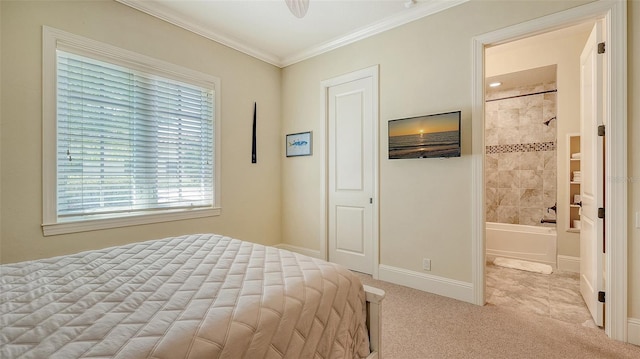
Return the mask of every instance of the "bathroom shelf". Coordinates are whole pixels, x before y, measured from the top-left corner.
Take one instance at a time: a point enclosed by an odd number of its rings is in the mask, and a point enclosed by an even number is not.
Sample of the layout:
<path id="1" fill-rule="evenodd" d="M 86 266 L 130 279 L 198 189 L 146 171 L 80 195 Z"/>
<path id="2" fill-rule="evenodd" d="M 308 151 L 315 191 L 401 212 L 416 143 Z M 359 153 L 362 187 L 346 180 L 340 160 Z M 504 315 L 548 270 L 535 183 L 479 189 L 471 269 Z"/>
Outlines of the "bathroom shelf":
<path id="1" fill-rule="evenodd" d="M 579 233 L 581 228 L 574 226 L 575 221 L 580 221 L 580 205 L 576 204 L 575 196 L 580 195 L 581 189 L 581 183 L 578 181 L 573 181 L 573 173 L 580 170 L 581 165 L 580 158 L 573 158 L 572 154 L 580 153 L 580 135 L 577 133 L 567 134 L 567 154 L 568 158 L 567 162 L 568 186 L 568 199 L 569 209 L 566 216 L 566 232 Z"/>

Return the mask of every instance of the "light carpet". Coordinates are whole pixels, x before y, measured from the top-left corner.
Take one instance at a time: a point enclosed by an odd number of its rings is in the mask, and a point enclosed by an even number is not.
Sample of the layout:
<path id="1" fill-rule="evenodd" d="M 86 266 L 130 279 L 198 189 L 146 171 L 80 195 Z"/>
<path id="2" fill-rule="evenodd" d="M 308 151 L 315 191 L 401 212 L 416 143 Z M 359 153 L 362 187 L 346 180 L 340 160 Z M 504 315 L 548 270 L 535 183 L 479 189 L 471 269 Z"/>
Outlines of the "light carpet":
<path id="1" fill-rule="evenodd" d="M 382 327 L 382 359 L 474 358 L 508 359 L 517 358 L 563 358 L 597 358 L 636 359 L 640 358 L 640 347 L 612 340 L 607 337 L 601 329 L 590 328 L 520 311 L 516 308 L 508 308 L 491 305 L 480 306 L 373 279 L 369 276 L 360 274 L 363 283 L 385 290 L 386 296 L 383 302 Z"/>

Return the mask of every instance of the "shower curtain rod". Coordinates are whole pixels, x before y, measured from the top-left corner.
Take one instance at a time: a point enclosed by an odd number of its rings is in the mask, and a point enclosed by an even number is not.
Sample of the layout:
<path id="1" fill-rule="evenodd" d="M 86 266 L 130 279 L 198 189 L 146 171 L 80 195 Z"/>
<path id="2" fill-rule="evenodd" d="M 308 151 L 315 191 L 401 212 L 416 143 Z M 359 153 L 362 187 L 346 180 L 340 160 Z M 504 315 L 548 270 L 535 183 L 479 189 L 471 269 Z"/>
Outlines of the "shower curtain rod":
<path id="1" fill-rule="evenodd" d="M 555 90 L 550 90 L 538 92 L 527 94 L 518 95 L 501 98 L 485 100 L 485 102 L 489 102 L 501 100 L 510 99 L 528 96 L 535 95 L 550 93 L 557 92 L 557 89 L 553 89 Z"/>

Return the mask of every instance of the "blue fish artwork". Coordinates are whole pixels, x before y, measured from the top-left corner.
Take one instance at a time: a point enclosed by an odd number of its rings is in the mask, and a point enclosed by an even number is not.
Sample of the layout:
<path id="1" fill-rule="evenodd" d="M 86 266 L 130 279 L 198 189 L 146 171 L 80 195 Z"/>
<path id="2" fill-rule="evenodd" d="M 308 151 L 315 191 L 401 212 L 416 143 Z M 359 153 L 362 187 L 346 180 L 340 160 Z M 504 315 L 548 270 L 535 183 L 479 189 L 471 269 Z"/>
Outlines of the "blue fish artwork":
<path id="1" fill-rule="evenodd" d="M 298 141 L 292 142 L 289 143 L 289 146 L 304 146 L 308 144 L 308 142 L 307 141 L 299 140 Z"/>
<path id="2" fill-rule="evenodd" d="M 287 157 L 298 156 L 306 156 L 311 155 L 312 133 L 310 132 L 305 132 L 303 133 L 299 133 L 291 134 L 286 136 L 286 153 Z"/>

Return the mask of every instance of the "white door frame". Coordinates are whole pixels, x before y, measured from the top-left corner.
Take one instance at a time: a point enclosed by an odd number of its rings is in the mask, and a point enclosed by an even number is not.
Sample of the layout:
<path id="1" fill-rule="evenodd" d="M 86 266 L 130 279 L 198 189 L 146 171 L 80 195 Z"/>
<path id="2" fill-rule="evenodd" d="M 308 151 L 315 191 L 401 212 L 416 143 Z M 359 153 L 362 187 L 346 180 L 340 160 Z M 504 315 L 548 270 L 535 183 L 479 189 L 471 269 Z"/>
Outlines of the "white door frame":
<path id="1" fill-rule="evenodd" d="M 373 184 L 373 228 L 372 235 L 373 239 L 372 252 L 372 277 L 378 279 L 379 259 L 379 214 L 380 210 L 379 203 L 379 122 L 379 66 L 375 65 L 370 67 L 350 73 L 335 77 L 321 82 L 321 125 L 319 133 L 317 135 L 317 141 L 321 144 L 322 149 L 319 153 L 321 165 L 320 234 L 320 257 L 328 261 L 328 181 L 327 177 L 328 173 L 328 139 L 327 135 L 328 131 L 328 89 L 333 86 L 369 77 L 373 78 L 373 91 L 372 93 L 374 130 L 373 141 L 373 169 L 374 173 Z"/>
<path id="2" fill-rule="evenodd" d="M 577 24 L 586 21 L 605 18 L 606 52 L 608 66 L 607 81 L 605 96 L 606 109 L 605 192 L 606 223 L 605 234 L 606 245 L 605 284 L 606 297 L 605 314 L 605 332 L 610 338 L 626 342 L 627 338 L 627 187 L 627 79 L 626 74 L 627 64 L 627 5 L 625 0 L 604 0 L 598 1 L 475 37 L 472 44 L 472 111 L 474 120 L 472 126 L 472 278 L 475 304 L 485 305 L 485 238 L 484 185 L 484 49 L 486 45 L 500 44 Z"/>

